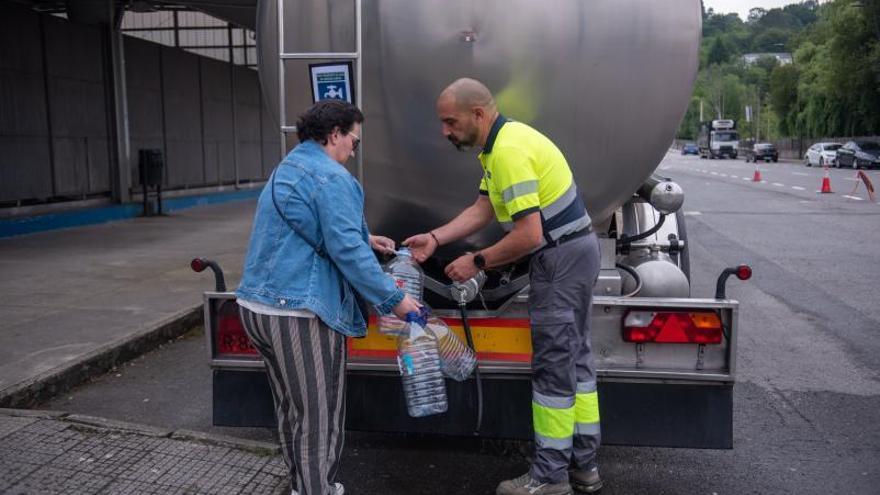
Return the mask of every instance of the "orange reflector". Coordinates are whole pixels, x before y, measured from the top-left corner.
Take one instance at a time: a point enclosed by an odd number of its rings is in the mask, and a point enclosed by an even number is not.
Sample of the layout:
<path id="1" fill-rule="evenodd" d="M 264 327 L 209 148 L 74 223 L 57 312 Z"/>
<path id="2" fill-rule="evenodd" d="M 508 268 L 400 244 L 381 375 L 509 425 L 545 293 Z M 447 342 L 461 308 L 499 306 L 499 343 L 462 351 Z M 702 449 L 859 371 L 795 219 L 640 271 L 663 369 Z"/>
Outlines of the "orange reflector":
<path id="1" fill-rule="evenodd" d="M 712 311 L 687 312 L 683 311 L 628 311 L 624 318 L 623 337 L 624 341 L 634 343 L 679 343 L 702 344 L 721 344 L 723 332 L 721 321 L 716 312 Z"/>

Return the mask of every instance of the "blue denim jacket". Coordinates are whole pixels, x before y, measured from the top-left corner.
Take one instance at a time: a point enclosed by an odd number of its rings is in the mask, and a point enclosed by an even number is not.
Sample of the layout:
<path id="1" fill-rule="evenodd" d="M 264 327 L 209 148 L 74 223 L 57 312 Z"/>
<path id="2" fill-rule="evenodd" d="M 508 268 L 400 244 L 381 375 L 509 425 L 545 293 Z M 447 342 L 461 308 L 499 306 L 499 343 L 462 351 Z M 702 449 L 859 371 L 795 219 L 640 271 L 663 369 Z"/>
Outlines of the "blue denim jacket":
<path id="1" fill-rule="evenodd" d="M 345 168 L 328 156 L 317 142 L 310 140 L 300 144 L 285 157 L 275 172 L 275 196 L 278 206 L 290 222 L 297 226 L 300 233 L 310 238 L 311 245 L 302 239 L 280 216 L 273 205 L 271 182 L 267 183 L 259 198 L 241 281 L 236 293 L 237 298 L 286 309 L 303 309 L 312 311 L 328 326 L 343 334 L 356 337 L 366 335 L 366 324 L 358 309 L 353 290 L 357 292 L 381 314 L 389 313 L 403 298 L 403 293 L 382 270 L 369 244 L 369 233 L 364 217 L 364 197 L 362 187 Z M 322 257 L 310 246 L 316 245 L 326 253 Z"/>

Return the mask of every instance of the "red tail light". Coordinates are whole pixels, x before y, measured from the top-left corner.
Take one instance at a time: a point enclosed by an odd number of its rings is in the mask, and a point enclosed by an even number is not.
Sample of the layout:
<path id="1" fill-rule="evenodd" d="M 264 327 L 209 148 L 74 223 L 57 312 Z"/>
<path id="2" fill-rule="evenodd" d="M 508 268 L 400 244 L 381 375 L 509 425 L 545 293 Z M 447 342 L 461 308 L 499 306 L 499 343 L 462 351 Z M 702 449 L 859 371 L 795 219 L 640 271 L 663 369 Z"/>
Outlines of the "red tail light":
<path id="1" fill-rule="evenodd" d="M 736 276 L 741 280 L 749 280 L 752 275 L 752 270 L 750 266 L 746 265 L 739 265 L 736 269 Z"/>
<path id="2" fill-rule="evenodd" d="M 203 271 L 207 266 L 203 259 L 199 258 L 196 258 L 191 261 L 191 269 L 194 271 L 199 273 Z"/>
<path id="3" fill-rule="evenodd" d="M 218 311 L 215 322 L 215 331 L 214 335 L 216 355 L 227 357 L 232 356 L 251 357 L 255 357 L 259 354 L 252 344 L 244 329 L 238 314 L 237 307 L 234 303 L 232 304 L 223 304 Z"/>
<path id="4" fill-rule="evenodd" d="M 723 330 L 720 318 L 715 311 L 652 311 L 636 310 L 627 312 L 624 319 L 623 336 L 624 341 L 635 343 L 671 343 L 720 344 L 722 340 Z"/>

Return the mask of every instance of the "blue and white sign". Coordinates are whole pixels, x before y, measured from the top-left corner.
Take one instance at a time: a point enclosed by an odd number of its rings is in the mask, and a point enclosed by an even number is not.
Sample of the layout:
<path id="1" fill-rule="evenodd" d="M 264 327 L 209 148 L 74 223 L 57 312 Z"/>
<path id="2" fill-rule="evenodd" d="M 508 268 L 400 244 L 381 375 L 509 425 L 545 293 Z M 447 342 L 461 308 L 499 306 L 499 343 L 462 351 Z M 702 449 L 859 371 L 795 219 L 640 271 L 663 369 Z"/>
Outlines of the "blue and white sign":
<path id="1" fill-rule="evenodd" d="M 352 67 L 351 63 L 331 63 L 329 64 L 312 64 L 309 66 L 311 75 L 313 98 L 315 102 L 331 99 L 343 100 L 354 104 L 353 100 L 351 79 Z"/>

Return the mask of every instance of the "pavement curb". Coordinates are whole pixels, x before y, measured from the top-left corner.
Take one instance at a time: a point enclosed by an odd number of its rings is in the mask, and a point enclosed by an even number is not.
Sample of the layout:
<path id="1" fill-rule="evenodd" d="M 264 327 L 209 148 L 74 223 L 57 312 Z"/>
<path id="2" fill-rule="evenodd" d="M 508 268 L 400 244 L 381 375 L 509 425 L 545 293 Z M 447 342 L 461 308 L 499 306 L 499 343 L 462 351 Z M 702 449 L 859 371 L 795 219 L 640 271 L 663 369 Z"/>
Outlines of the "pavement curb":
<path id="1" fill-rule="evenodd" d="M 172 435 L 172 430 L 146 425 L 109 419 L 105 418 L 76 414 L 71 414 L 59 419 L 65 422 L 74 423 L 80 426 L 95 429 L 105 429 L 135 433 L 141 435 L 155 437 L 168 437 Z"/>
<path id="2" fill-rule="evenodd" d="M 89 378 L 105 373 L 114 367 L 155 348 L 166 341 L 180 336 L 194 327 L 203 323 L 203 306 L 199 304 L 184 309 L 161 321 L 146 326 L 131 335 L 103 345 L 71 362 L 48 371 L 26 381 L 19 383 L 0 392 L 0 408 L 22 408 L 33 407 L 80 384 Z"/>
<path id="3" fill-rule="evenodd" d="M 275 444 L 251 440 L 237 438 L 224 435 L 212 434 L 184 429 L 180 429 L 171 433 L 170 438 L 182 440 L 191 440 L 214 445 L 249 451 L 258 455 L 273 456 L 281 454 L 280 446 Z"/>

